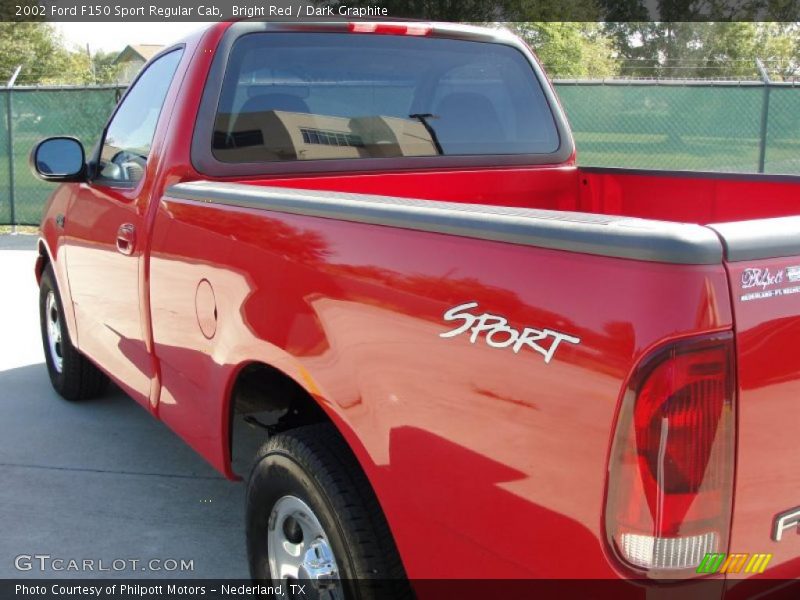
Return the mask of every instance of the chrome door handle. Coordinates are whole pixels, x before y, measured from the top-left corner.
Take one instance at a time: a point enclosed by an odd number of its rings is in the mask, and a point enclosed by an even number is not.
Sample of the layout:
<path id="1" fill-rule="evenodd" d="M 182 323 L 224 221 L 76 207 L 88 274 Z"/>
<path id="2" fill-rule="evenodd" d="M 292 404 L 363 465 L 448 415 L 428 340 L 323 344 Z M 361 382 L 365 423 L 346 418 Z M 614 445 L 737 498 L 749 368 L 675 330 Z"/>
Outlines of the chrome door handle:
<path id="1" fill-rule="evenodd" d="M 134 225 L 126 222 L 125 224 L 121 225 L 117 233 L 116 242 L 117 251 L 125 255 L 131 255 L 134 251 L 136 240 L 136 229 Z"/>

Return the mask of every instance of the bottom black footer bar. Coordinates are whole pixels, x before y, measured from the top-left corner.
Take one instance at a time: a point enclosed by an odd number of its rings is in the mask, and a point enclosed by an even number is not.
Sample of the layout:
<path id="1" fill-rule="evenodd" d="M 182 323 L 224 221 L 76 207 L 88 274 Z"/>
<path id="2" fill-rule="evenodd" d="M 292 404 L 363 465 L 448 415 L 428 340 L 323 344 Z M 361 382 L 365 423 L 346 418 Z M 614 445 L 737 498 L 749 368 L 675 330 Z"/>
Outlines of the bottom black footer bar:
<path id="1" fill-rule="evenodd" d="M 412 580 L 410 593 L 406 582 L 379 580 L 338 581 L 338 595 L 330 587 L 305 580 L 295 580 L 277 585 L 269 581 L 192 579 L 96 579 L 4 579 L 0 580 L 0 599 L 81 600 L 91 599 L 112 600 L 219 600 L 253 598 L 289 598 L 295 600 L 323 600 L 354 597 L 383 598 L 416 598 L 420 600 L 461 599 L 465 600 L 551 598 L 558 600 L 586 599 L 643 600 L 666 600 L 677 597 L 683 600 L 748 600 L 752 599 L 779 600 L 800 599 L 800 581 L 752 578 L 738 581 L 715 578 L 669 583 L 633 580 L 563 579 L 492 580 L 480 579 L 443 580 L 439 579 Z"/>

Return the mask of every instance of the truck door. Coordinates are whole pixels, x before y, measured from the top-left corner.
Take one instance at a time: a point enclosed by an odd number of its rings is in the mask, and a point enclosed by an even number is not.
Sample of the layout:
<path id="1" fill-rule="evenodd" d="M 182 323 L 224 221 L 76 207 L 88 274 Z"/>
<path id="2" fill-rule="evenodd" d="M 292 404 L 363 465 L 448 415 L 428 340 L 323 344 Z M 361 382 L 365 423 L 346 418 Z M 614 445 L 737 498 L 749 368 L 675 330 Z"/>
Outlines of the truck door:
<path id="1" fill-rule="evenodd" d="M 91 181 L 79 185 L 65 221 L 66 257 L 81 351 L 113 375 L 128 393 L 141 403 L 147 404 L 153 373 L 152 361 L 147 349 L 146 320 L 140 289 L 143 269 L 142 255 L 145 244 L 145 217 L 152 186 L 146 176 L 151 146 L 162 107 L 182 53 L 181 48 L 161 55 L 145 67 L 117 108 L 104 133 L 97 167 Z"/>

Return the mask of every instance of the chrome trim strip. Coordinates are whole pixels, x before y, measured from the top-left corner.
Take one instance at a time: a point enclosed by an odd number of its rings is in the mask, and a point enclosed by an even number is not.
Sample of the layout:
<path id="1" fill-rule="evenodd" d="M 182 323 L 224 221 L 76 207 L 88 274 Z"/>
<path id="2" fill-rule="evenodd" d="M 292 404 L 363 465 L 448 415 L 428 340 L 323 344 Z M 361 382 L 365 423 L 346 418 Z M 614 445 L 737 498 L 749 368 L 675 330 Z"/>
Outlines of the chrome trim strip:
<path id="1" fill-rule="evenodd" d="M 174 185 L 167 189 L 165 202 L 169 198 L 237 207 L 303 215 L 440 233 L 596 255 L 655 262 L 689 264 L 719 264 L 722 260 L 722 245 L 714 232 L 703 226 L 642 219 L 571 212 L 491 206 L 322 191 L 301 190 L 234 183 L 199 181 Z"/>

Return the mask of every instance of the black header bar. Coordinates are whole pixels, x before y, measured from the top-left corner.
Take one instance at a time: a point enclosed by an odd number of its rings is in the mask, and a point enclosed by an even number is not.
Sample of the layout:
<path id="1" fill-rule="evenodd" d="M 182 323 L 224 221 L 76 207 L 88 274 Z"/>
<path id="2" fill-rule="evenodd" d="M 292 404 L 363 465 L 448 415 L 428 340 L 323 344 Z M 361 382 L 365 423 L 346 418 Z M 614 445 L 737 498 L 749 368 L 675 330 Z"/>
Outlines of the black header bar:
<path id="1" fill-rule="evenodd" d="M 314 3 L 286 0 L 0 0 L 0 21 L 122 22 L 215 21 L 249 18 L 290 21 L 410 19 L 466 22 L 527 21 L 641 22 L 648 21 L 690 22 L 713 21 L 800 21 L 800 2 L 775 2 L 771 0 L 718 0 L 714 2 L 675 0 L 598 0 L 594 2 L 582 0 L 426 0 L 320 0 Z"/>

